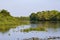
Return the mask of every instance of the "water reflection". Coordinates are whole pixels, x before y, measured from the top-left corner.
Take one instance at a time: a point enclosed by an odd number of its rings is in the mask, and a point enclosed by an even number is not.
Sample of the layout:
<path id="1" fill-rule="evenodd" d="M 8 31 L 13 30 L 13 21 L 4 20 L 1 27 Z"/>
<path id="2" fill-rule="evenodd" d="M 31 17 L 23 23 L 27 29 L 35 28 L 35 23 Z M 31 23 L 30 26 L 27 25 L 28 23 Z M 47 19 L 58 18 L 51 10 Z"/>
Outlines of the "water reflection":
<path id="1" fill-rule="evenodd" d="M 60 22 L 59 21 L 55 22 L 57 21 L 50 21 L 44 22 L 43 20 L 43 22 L 31 23 L 31 27 L 28 29 L 24 29 L 23 32 L 34 31 L 44 31 L 44 30 L 46 31 L 52 30 L 50 31 L 54 30 L 54 31 L 58 30 L 59 27 L 60 29 Z M 49 29 L 50 30 L 48 30 L 48 29 Z"/>
<path id="2" fill-rule="evenodd" d="M 4 33 L 7 32 L 12 28 L 16 28 L 17 25 L 0 25 L 0 32 Z"/>
<path id="3" fill-rule="evenodd" d="M 0 25 L 1 27 L 0 28 L 0 40 L 19 40 L 28 39 L 33 37 L 41 39 L 47 39 L 51 37 L 60 37 L 60 22 L 40 22 L 36 23 L 32 23 L 27 25 L 19 25 L 21 26 L 13 25 Z M 32 31 L 26 32 L 21 32 L 21 30 L 28 29 L 29 30 L 30 29 L 31 31 L 30 27 L 31 29 L 32 27 Z M 2 33 L 1 32 L 4 32 L 4 34 Z M 34 30 L 33 31 L 33 29 L 34 29 Z M 39 29 L 39 30 L 38 31 L 38 29 Z M 37 31 L 36 32 L 36 30 L 37 30 Z M 41 30 L 42 30 L 42 31 L 41 32 Z M 46 30 L 48 31 L 45 31 Z M 56 40 L 56 39 L 55 38 L 55 40 Z M 57 38 L 57 40 L 58 40 L 58 39 Z"/>
<path id="4" fill-rule="evenodd" d="M 57 21 L 45 21 L 47 22 L 43 22 L 31 23 L 31 27 L 51 27 L 55 28 L 56 26 L 56 28 L 60 26 L 60 21 L 55 22 Z"/>

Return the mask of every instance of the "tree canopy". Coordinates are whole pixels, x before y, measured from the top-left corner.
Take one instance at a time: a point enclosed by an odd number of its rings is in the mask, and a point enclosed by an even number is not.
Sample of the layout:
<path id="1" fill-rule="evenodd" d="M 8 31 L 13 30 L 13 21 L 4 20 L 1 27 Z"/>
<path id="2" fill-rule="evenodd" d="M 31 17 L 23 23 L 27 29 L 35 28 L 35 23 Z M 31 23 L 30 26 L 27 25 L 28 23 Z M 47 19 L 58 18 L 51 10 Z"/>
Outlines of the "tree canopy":
<path id="1" fill-rule="evenodd" d="M 0 15 L 1 14 L 5 16 L 11 16 L 10 13 L 11 12 L 6 11 L 8 10 L 3 9 L 0 11 Z"/>
<path id="2" fill-rule="evenodd" d="M 43 11 L 35 13 L 31 13 L 30 17 L 30 21 L 60 21 L 60 12 L 56 10 L 52 10 L 50 11 Z"/>

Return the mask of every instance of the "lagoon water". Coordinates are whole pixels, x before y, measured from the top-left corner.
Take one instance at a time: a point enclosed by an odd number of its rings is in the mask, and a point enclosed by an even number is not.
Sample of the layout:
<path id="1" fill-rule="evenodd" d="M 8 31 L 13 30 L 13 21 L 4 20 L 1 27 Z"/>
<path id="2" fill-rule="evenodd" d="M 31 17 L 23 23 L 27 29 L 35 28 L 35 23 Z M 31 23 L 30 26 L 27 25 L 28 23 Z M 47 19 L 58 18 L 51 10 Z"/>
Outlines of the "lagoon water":
<path id="1" fill-rule="evenodd" d="M 4 32 L 0 31 L 0 40 L 21 40 L 30 38 L 34 37 L 37 38 L 46 39 L 50 37 L 60 37 L 60 22 L 41 22 L 37 23 L 34 23 L 26 25 L 17 26 L 16 28 L 10 28 L 8 31 Z M 47 30 L 45 31 L 36 31 L 32 30 L 34 31 L 25 32 L 21 32 L 21 29 L 26 29 L 31 27 L 33 28 L 38 27 L 47 27 L 45 29 Z M 60 40 L 60 39 L 59 38 L 59 40 Z"/>

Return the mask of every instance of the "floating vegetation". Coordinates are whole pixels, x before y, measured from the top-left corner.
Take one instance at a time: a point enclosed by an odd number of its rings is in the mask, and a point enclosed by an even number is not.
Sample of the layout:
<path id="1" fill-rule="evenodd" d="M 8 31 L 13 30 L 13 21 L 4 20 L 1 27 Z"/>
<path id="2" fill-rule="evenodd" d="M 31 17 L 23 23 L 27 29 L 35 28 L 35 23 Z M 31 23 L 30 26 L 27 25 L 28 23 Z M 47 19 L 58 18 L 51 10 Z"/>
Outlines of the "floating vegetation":
<path id="1" fill-rule="evenodd" d="M 25 32 L 34 31 L 46 31 L 46 28 L 44 27 L 40 27 L 32 28 L 33 27 L 26 29 L 22 29 L 21 32 Z"/>

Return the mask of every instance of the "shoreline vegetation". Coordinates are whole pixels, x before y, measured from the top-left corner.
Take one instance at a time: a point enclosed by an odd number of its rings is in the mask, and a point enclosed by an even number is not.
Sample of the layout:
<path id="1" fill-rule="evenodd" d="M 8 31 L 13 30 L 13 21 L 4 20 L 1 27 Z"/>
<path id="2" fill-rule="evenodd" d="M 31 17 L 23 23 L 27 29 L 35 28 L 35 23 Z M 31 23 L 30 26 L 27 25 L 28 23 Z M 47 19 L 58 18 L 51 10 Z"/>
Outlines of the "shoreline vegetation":
<path id="1" fill-rule="evenodd" d="M 11 29 L 9 28 L 13 28 L 20 25 L 23 25 L 32 23 L 39 22 L 52 21 L 57 21 L 55 22 L 60 21 L 60 12 L 55 10 L 47 11 L 43 11 L 35 13 L 30 13 L 32 14 L 28 17 L 22 17 L 24 16 L 20 17 L 14 17 L 10 15 L 10 12 L 6 11 L 8 10 L 3 9 L 1 10 L 0 11 L 0 31 L 6 32 L 4 31 Z M 36 30 L 45 30 L 43 27 L 40 29 L 38 27 L 36 28 L 25 29 L 27 30 L 31 30 L 32 32 L 33 29 Z M 26 30 L 24 30 L 24 31 L 25 31 Z"/>
<path id="2" fill-rule="evenodd" d="M 60 21 L 60 12 L 56 10 L 47 11 L 43 11 L 35 13 L 30 13 L 32 14 L 28 17 L 22 17 L 24 16 L 20 17 L 14 17 L 10 15 L 10 12 L 6 11 L 8 10 L 3 9 L 1 10 L 0 11 L 0 24 L 18 24 L 19 25 L 25 22 L 25 23 L 29 22 L 33 22 L 46 21 Z"/>
<path id="3" fill-rule="evenodd" d="M 9 29 L 14 28 L 15 28 L 20 25 L 24 25 L 29 24 L 29 18 L 27 17 L 14 17 L 9 14 L 11 13 L 4 9 L 2 10 L 0 10 L 0 32 L 4 32 L 2 33 L 9 31 Z"/>
<path id="4" fill-rule="evenodd" d="M 2 25 L 6 25 L 4 24 L 9 25 L 15 25 L 13 24 L 18 25 L 22 24 L 22 22 L 25 23 L 27 23 L 29 21 L 28 17 L 14 17 L 10 15 L 10 11 L 9 13 L 8 11 L 3 9 L 4 10 L 0 10 L 0 24 Z M 23 21 L 24 21 L 25 22 L 23 22 Z"/>
<path id="5" fill-rule="evenodd" d="M 36 31 L 46 31 L 46 28 L 44 27 L 37 27 L 35 28 L 34 28 L 22 29 L 21 32 L 25 32 Z"/>
<path id="6" fill-rule="evenodd" d="M 36 22 L 45 21 L 60 21 L 60 12 L 56 10 L 53 10 L 49 11 L 42 11 L 34 13 L 31 13 L 30 18 L 31 23 L 32 22 Z"/>

